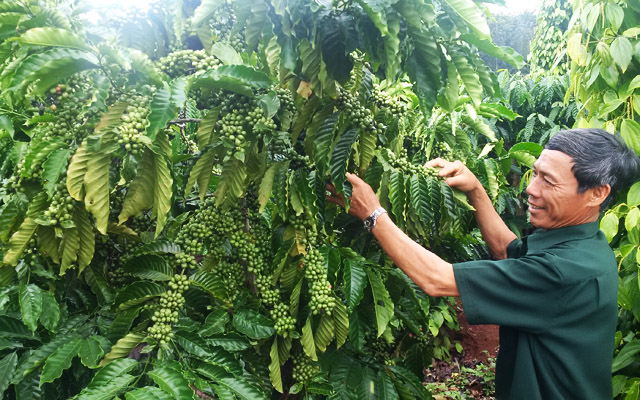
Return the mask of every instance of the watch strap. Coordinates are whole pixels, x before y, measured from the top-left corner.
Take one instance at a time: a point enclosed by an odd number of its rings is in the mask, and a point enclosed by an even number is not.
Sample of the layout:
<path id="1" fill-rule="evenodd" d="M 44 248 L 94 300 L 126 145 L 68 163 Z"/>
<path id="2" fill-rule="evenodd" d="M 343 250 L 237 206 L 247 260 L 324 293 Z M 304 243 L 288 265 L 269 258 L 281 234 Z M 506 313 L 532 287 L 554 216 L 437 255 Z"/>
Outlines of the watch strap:
<path id="1" fill-rule="evenodd" d="M 364 226 L 367 231 L 371 231 L 375 225 L 378 217 L 383 214 L 387 212 L 383 207 L 378 207 L 366 218 L 364 220 Z"/>

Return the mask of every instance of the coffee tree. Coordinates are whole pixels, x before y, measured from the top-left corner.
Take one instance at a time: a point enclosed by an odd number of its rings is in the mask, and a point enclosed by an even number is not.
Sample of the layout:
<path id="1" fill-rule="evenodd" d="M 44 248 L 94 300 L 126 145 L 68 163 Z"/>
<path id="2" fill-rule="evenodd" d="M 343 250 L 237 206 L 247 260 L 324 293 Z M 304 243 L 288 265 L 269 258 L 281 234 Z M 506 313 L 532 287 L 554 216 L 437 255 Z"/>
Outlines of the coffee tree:
<path id="1" fill-rule="evenodd" d="M 547 0 L 543 2 L 536 18 L 536 26 L 533 38 L 530 44 L 530 53 L 528 58 L 531 66 L 531 74 L 536 75 L 561 75 L 568 72 L 569 65 L 566 47 L 567 41 L 567 29 L 573 13 L 573 8 L 570 0 L 562 0 L 558 1 Z"/>
<path id="2" fill-rule="evenodd" d="M 199 398 L 252 399 L 276 397 L 281 393 L 309 398 L 430 398 L 421 383 L 422 369 L 435 357 L 444 358 L 453 346 L 445 330 L 458 327 L 450 300 L 430 298 L 390 262 L 359 221 L 324 200 L 328 180 L 348 195 L 347 171 L 356 172 L 373 186 L 396 223 L 417 241 L 453 262 L 485 256 L 465 197 L 453 191 L 422 163 L 435 156 L 463 159 L 478 174 L 495 201 L 512 192 L 504 185 L 514 159 L 528 165 L 535 157 L 531 150 L 506 151 L 488 122 L 518 117 L 506 107 L 483 99 L 495 93 L 496 77 L 482 64 L 478 49 L 520 66 L 523 58 L 491 42 L 486 22 L 473 1 L 454 0 L 427 2 L 406 0 L 386 3 L 363 1 L 207 1 L 174 5 L 160 4 L 91 24 L 76 3 L 3 2 L 0 6 L 0 178 L 0 255 L 0 392 L 9 398 Z"/>

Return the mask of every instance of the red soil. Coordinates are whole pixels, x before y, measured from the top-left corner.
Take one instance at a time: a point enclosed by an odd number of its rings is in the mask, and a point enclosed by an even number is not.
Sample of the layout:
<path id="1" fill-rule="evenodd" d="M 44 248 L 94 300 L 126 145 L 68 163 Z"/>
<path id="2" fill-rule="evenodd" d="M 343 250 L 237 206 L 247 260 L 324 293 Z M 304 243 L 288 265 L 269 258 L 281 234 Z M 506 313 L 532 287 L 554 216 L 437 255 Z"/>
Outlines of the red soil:
<path id="1" fill-rule="evenodd" d="M 495 325 L 469 325 L 464 314 L 460 300 L 456 300 L 456 310 L 460 326 L 460 331 L 457 338 L 461 343 L 463 347 L 463 361 L 465 364 L 477 361 L 486 363 L 488 357 L 496 357 L 499 345 L 499 328 Z"/>

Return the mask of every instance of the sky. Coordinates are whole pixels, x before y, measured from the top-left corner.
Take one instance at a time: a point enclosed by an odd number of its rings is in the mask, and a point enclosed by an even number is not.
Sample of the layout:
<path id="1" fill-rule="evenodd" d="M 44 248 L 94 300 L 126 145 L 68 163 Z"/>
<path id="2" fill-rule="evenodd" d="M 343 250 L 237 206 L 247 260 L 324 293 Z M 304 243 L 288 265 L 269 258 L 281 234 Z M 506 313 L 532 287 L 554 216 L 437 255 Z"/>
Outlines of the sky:
<path id="1" fill-rule="evenodd" d="M 529 11 L 536 13 L 542 4 L 542 0 L 505 0 L 506 6 L 499 6 L 491 4 L 487 5 L 491 12 L 495 14 L 520 14 L 524 12 Z"/>

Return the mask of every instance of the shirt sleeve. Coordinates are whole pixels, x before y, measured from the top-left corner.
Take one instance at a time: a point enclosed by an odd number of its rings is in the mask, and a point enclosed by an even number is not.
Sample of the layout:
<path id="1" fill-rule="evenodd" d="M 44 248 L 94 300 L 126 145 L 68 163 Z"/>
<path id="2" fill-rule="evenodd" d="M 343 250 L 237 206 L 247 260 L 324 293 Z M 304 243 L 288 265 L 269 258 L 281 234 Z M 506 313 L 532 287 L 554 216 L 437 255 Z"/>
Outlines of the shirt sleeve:
<path id="1" fill-rule="evenodd" d="M 463 305 L 466 317 L 470 324 L 492 324 L 509 326 L 534 333 L 541 333 L 549 327 L 562 294 L 563 279 L 557 267 L 555 256 L 547 253 L 525 255 L 519 258 L 510 258 L 503 260 L 481 260 L 453 264 L 455 278 Z M 516 252 L 515 247 L 510 250 Z"/>
<path id="2" fill-rule="evenodd" d="M 507 250 L 507 258 L 517 258 L 521 256 L 522 255 L 523 241 L 520 239 L 515 239 L 508 245 Z"/>

